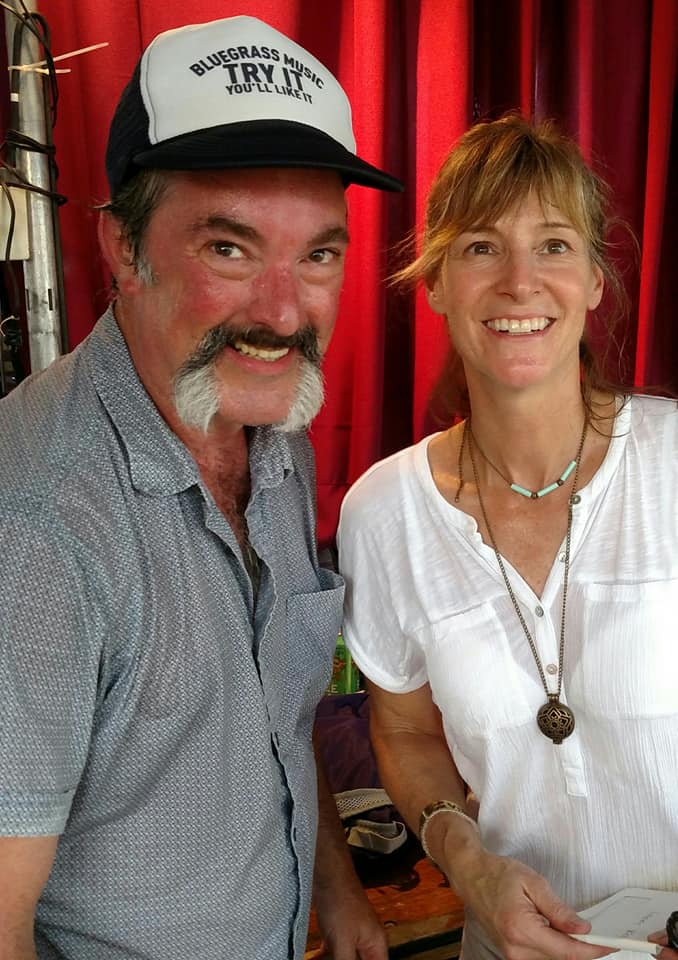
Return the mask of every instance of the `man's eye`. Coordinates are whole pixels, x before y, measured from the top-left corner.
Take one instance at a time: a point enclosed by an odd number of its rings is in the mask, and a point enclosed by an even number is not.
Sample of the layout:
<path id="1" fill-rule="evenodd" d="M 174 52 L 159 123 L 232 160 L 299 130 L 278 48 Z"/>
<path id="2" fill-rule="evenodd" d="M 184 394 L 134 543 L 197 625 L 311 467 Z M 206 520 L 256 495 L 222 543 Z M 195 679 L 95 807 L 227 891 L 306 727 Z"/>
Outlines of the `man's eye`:
<path id="1" fill-rule="evenodd" d="M 327 248 L 321 248 L 310 252 L 309 259 L 312 263 L 322 264 L 330 263 L 338 257 L 338 252 Z"/>
<path id="2" fill-rule="evenodd" d="M 221 257 L 232 259 L 241 259 L 244 255 L 240 247 L 233 243 L 224 241 L 216 241 L 212 243 L 212 249 Z"/>
<path id="3" fill-rule="evenodd" d="M 558 239 L 549 239 L 544 246 L 547 253 L 556 254 L 566 253 L 569 249 L 569 245 L 565 241 Z"/>

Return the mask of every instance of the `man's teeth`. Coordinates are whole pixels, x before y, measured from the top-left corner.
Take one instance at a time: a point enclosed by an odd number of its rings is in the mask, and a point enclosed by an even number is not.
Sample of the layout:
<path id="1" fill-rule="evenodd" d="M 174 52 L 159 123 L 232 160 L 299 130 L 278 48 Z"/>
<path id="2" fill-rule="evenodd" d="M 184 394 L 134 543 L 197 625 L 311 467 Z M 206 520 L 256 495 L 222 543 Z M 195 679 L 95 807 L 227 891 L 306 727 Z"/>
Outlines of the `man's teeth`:
<path id="1" fill-rule="evenodd" d="M 242 354 L 266 361 L 271 362 L 275 361 L 285 356 L 289 353 L 289 348 L 274 348 L 256 347 L 242 341 L 236 341 L 234 345 L 235 349 Z"/>
<path id="2" fill-rule="evenodd" d="M 500 318 L 489 320 L 486 324 L 488 328 L 500 332 L 506 332 L 512 334 L 523 334 L 541 331 L 550 325 L 550 320 L 545 317 L 535 317 L 522 319 L 508 318 Z"/>

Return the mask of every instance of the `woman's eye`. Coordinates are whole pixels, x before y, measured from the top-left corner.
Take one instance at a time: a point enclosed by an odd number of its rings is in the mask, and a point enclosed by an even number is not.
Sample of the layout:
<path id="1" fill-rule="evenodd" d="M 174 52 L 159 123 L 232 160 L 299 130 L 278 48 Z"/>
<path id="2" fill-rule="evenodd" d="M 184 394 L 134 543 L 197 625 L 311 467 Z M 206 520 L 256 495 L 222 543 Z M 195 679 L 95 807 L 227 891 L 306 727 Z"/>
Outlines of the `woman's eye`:
<path id="1" fill-rule="evenodd" d="M 545 244 L 545 248 L 548 253 L 558 254 L 567 252 L 569 250 L 569 246 L 565 241 L 557 239 L 551 239 Z"/>
<path id="2" fill-rule="evenodd" d="M 492 248 L 490 243 L 485 241 L 476 241 L 467 248 L 468 252 L 475 255 L 486 255 L 492 253 Z"/>

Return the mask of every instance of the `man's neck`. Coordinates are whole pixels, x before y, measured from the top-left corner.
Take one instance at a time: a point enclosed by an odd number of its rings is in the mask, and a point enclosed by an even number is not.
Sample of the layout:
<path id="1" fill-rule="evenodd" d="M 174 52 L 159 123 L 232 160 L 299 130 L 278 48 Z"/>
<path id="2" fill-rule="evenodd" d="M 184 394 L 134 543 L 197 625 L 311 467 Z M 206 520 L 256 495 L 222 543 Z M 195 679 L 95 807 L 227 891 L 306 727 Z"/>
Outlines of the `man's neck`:
<path id="1" fill-rule="evenodd" d="M 213 497 L 217 506 L 231 526 L 243 552 L 248 545 L 248 535 L 245 514 L 251 491 L 249 464 L 249 450 L 247 434 L 244 427 L 234 434 L 231 430 L 221 436 L 218 427 L 212 425 L 208 434 L 200 434 L 200 440 L 193 435 L 198 431 L 188 431 L 189 437 L 180 435 L 197 464 L 203 481 Z"/>

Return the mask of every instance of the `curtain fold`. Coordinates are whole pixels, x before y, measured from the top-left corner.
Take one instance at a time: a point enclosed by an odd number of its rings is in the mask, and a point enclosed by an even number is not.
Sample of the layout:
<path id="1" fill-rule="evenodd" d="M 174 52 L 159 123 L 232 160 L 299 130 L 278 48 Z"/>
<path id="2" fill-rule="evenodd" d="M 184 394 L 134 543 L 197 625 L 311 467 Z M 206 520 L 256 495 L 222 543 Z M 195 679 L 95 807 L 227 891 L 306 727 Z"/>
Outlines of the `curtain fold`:
<path id="1" fill-rule="evenodd" d="M 452 3 L 441 0 L 431 0 L 420 5 L 417 32 L 416 62 L 411 67 L 415 81 L 415 112 L 409 128 L 414 140 L 414 170 L 408 172 L 408 184 L 414 183 L 415 207 L 415 223 L 420 230 L 423 225 L 426 196 L 435 173 L 452 145 L 470 124 L 472 109 L 473 21 L 471 3 L 464 0 Z M 440 373 L 448 342 L 443 320 L 428 308 L 423 292 L 419 290 L 415 295 L 413 435 L 417 439 L 429 430 L 428 398 L 434 383 Z"/>
<path id="2" fill-rule="evenodd" d="M 584 156 L 590 163 L 593 158 L 593 136 L 594 120 L 593 116 L 594 56 L 595 33 L 592 0 L 576 0 L 576 16 L 573 48 L 577 50 L 576 72 L 577 76 L 576 87 L 577 92 L 576 109 L 578 140 Z"/>
<path id="3" fill-rule="evenodd" d="M 328 544 L 333 538 L 341 500 L 349 484 L 376 459 L 414 441 L 433 428 L 427 401 L 443 364 L 448 344 L 442 321 L 430 311 L 422 294 L 400 294 L 383 282 L 402 262 L 396 243 L 422 224 L 425 198 L 431 179 L 452 144 L 474 119 L 495 117 L 511 108 L 555 119 L 574 136 L 611 185 L 617 213 L 630 224 L 641 244 L 640 270 L 622 230 L 613 237 L 633 308 L 619 335 L 626 367 L 638 384 L 651 383 L 678 390 L 678 332 L 674 318 L 678 279 L 672 260 L 678 233 L 676 174 L 678 139 L 672 122 L 678 42 L 677 0 L 577 0 L 561 5 L 548 0 L 343 0 L 320 4 L 315 0 L 98 0 L 40 0 L 39 5 L 51 28 L 55 55 L 106 40 L 109 47 L 69 62 L 71 73 L 60 76 L 59 116 L 55 133 L 60 189 L 70 200 L 60 211 L 69 330 L 73 346 L 87 334 L 106 303 L 109 279 L 97 252 L 95 203 L 106 199 L 104 156 L 107 129 L 117 98 L 143 47 L 156 32 L 183 24 L 243 13 L 261 17 L 295 38 L 337 74 L 351 97 L 360 155 L 400 176 L 407 186 L 404 196 L 391 196 L 352 186 L 348 192 L 352 241 L 336 333 L 326 359 L 327 403 L 311 430 L 318 460 L 319 540 Z M 609 336 L 602 318 L 593 323 L 594 340 L 605 341 Z"/>
<path id="4" fill-rule="evenodd" d="M 326 403 L 313 425 L 311 435 L 317 451 L 318 521 L 320 531 L 330 531 L 335 526 L 347 476 L 357 476 L 374 458 L 374 451 L 380 449 L 382 410 L 385 296 L 384 285 L 376 278 L 383 278 L 386 271 L 386 231 L 388 194 L 351 185 L 348 190 L 350 246 L 347 258 L 346 275 L 337 330 L 325 360 L 324 369 L 328 389 Z M 352 104 L 354 129 L 361 156 L 378 167 L 388 168 L 386 119 L 390 84 L 387 66 L 391 53 L 392 34 L 388 27 L 388 0 L 363 0 L 357 3 L 342 3 L 339 56 L 335 70 Z"/>
<path id="5" fill-rule="evenodd" d="M 539 16 L 539 11 L 536 0 L 522 0 L 521 6 L 520 25 L 519 67 L 520 93 L 518 105 L 522 113 L 528 116 L 535 114 L 535 71 Z"/>
<path id="6" fill-rule="evenodd" d="M 660 347 L 663 337 L 655 321 L 660 270 L 662 265 L 662 243 L 669 171 L 671 126 L 666 119 L 671 116 L 675 88 L 678 26 L 678 4 L 673 0 L 655 0 L 652 14 L 648 116 L 647 159 L 642 236 L 643 255 L 640 282 L 635 373 L 635 383 L 640 385 L 650 383 L 660 385 L 667 382 L 675 385 L 678 354 L 675 340 L 672 352 L 664 353 Z"/>

